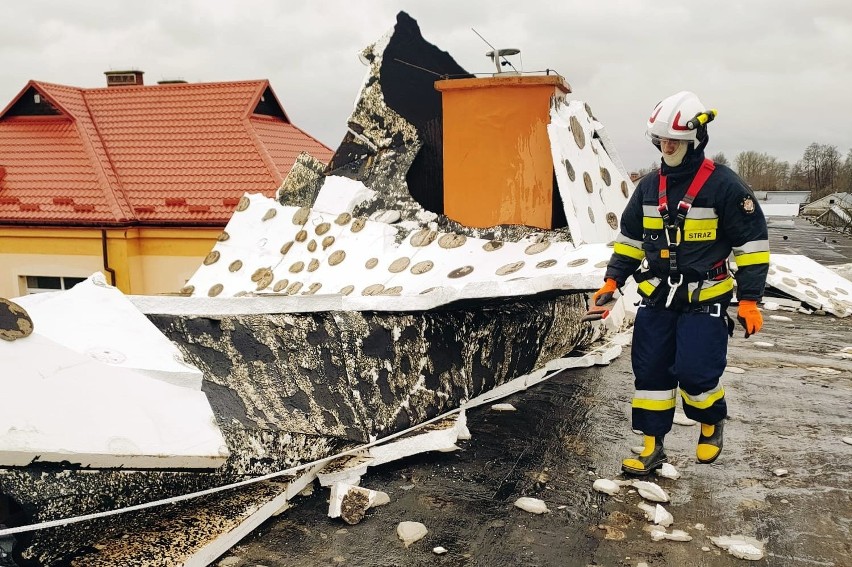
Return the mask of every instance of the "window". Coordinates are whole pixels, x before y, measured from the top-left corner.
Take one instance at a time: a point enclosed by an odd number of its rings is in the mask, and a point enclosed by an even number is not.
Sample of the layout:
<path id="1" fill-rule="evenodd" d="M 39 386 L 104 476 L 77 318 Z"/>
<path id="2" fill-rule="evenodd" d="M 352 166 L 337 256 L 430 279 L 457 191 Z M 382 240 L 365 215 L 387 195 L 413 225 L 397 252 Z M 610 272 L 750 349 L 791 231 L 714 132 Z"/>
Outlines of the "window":
<path id="1" fill-rule="evenodd" d="M 70 289 L 79 283 L 86 280 L 88 278 L 78 277 L 44 276 L 24 276 L 26 283 L 26 290 L 27 294 L 31 294 Z"/>

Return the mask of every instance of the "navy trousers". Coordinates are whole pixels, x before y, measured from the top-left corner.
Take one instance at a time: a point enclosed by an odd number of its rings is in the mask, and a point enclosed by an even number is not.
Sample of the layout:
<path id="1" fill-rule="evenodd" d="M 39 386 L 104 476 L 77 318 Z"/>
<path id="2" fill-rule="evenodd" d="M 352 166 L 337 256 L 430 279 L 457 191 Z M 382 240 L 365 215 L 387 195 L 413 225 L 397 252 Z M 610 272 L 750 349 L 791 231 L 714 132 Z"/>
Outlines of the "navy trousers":
<path id="1" fill-rule="evenodd" d="M 686 416 L 702 423 L 715 424 L 727 416 L 727 409 L 724 392 L 718 381 L 726 366 L 728 329 L 725 310 L 728 304 L 720 304 L 710 312 L 683 312 L 657 307 L 643 306 L 638 309 L 633 331 L 632 364 L 635 377 L 635 392 L 632 404 L 632 429 L 641 430 L 645 435 L 663 436 L 671 430 L 676 403 L 676 395 L 679 388 Z"/>

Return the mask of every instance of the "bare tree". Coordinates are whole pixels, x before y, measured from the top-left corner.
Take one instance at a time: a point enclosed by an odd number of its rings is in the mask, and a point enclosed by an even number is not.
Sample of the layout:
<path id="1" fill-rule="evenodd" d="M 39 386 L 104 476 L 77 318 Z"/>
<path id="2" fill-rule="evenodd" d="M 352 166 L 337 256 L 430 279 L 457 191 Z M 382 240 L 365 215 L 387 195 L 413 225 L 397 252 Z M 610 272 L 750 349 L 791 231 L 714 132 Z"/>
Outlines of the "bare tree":
<path id="1" fill-rule="evenodd" d="M 636 172 L 639 177 L 642 177 L 650 173 L 655 172 L 660 169 L 660 161 L 655 161 L 647 168 L 641 168 Z"/>
<path id="2" fill-rule="evenodd" d="M 840 155 L 836 146 L 814 143 L 806 148 L 802 158 L 797 164 L 802 179 L 806 184 L 806 188 L 811 191 L 813 200 L 819 198 L 836 191 L 835 182 L 839 180 L 841 166 Z"/>
<path id="3" fill-rule="evenodd" d="M 852 148 L 848 152 L 844 161 L 840 166 L 836 186 L 838 190 L 843 192 L 852 193 Z"/>
<path id="4" fill-rule="evenodd" d="M 787 187 L 790 170 L 789 164 L 767 154 L 753 151 L 747 151 L 739 153 L 735 159 L 735 166 L 738 173 L 754 190 L 765 191 L 781 190 Z"/>
<path id="5" fill-rule="evenodd" d="M 727 166 L 730 166 L 730 162 L 728 160 L 722 152 L 720 152 L 711 157 L 711 158 L 715 163 Z"/>

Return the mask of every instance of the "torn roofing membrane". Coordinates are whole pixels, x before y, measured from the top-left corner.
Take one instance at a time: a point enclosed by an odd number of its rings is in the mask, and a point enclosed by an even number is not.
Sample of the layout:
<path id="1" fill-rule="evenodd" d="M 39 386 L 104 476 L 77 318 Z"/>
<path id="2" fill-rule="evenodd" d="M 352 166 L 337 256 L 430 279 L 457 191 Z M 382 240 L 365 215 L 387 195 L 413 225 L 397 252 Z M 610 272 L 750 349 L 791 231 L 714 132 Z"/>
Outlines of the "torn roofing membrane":
<path id="1" fill-rule="evenodd" d="M 306 181 L 313 187 L 321 185 L 311 206 L 304 206 L 304 194 L 289 177 L 274 201 L 259 195 L 245 195 L 219 240 L 182 292 L 196 298 L 275 294 L 295 297 L 340 294 L 339 309 L 429 309 L 461 299 L 523 296 L 549 290 L 596 289 L 612 250 L 605 245 L 616 238 L 621 212 L 633 188 L 600 122 L 594 118 L 587 103 L 566 100 L 561 93 L 553 97 L 548 128 L 559 194 L 570 231 L 505 225 L 481 229 L 465 227 L 440 213 L 441 176 L 426 173 L 441 170 L 441 156 L 435 137 L 441 118 L 440 98 L 433 86 L 435 78 L 419 68 L 432 69 L 443 76 L 470 77 L 450 56 L 424 41 L 415 23 L 403 12 L 394 31 L 363 51 L 369 69 L 349 123 L 349 130 L 323 179 Z M 202 312 L 212 308 L 201 302 L 180 302 L 164 298 L 160 310 L 190 309 L 193 304 Z M 318 309 L 319 301 L 302 301 L 308 310 Z M 296 204 L 288 203 L 289 194 L 295 195 Z M 304 179 L 304 168 L 294 174 Z"/>

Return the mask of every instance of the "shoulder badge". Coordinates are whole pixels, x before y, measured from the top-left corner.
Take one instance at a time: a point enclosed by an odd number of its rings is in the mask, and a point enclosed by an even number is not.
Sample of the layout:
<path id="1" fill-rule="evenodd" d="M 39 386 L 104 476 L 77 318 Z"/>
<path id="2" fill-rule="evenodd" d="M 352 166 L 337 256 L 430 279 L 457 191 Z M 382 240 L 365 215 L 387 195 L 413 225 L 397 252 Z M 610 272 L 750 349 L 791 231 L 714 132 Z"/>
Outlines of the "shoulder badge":
<path id="1" fill-rule="evenodd" d="M 750 214 L 754 213 L 755 209 L 755 204 L 753 200 L 750 196 L 746 196 L 741 203 L 741 207 L 746 214 Z"/>

